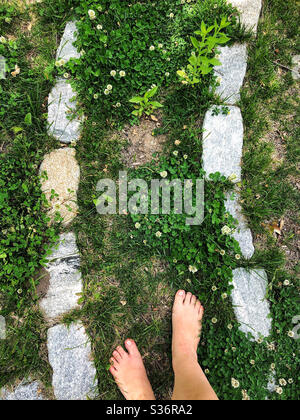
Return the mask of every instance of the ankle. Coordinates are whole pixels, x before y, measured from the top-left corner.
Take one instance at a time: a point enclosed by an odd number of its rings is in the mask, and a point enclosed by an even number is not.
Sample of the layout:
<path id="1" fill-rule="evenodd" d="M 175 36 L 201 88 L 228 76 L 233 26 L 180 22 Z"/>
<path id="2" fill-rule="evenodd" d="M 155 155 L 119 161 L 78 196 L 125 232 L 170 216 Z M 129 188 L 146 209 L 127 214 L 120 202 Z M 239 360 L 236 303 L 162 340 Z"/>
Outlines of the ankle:
<path id="1" fill-rule="evenodd" d="M 176 351 L 173 350 L 173 369 L 176 375 L 176 371 L 179 370 L 186 369 L 188 366 L 188 369 L 191 365 L 192 367 L 199 366 L 198 359 L 197 351 L 196 351 L 189 349 L 184 348 L 184 347 L 178 351 L 178 346 Z"/>

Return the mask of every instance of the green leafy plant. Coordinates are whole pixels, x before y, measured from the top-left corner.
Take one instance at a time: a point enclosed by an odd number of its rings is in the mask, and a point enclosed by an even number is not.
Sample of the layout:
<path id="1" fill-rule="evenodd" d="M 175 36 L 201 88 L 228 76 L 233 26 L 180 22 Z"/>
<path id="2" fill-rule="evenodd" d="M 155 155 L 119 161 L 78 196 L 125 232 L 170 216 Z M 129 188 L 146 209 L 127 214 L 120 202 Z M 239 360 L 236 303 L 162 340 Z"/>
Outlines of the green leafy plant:
<path id="1" fill-rule="evenodd" d="M 144 96 L 137 96 L 130 99 L 129 102 L 130 102 L 134 104 L 136 109 L 131 113 L 134 115 L 140 117 L 144 114 L 148 115 L 152 114 L 155 110 L 163 107 L 164 106 L 160 103 L 156 101 L 151 101 L 150 99 L 155 96 L 158 90 L 158 86 L 156 86 L 144 93 Z"/>
<path id="2" fill-rule="evenodd" d="M 227 43 L 230 39 L 225 33 L 221 32 L 222 30 L 230 25 L 226 17 L 222 17 L 221 23 L 219 25 L 216 21 L 215 24 L 208 27 L 203 21 L 201 24 L 201 30 L 195 31 L 195 34 L 201 36 L 201 41 L 194 37 L 190 37 L 193 46 L 197 51 L 193 51 L 189 59 L 189 63 L 186 69 L 178 70 L 177 73 L 180 78 L 182 83 L 185 84 L 194 85 L 200 83 L 202 77 L 207 75 L 213 71 L 214 66 L 222 65 L 216 57 L 216 46 Z"/>

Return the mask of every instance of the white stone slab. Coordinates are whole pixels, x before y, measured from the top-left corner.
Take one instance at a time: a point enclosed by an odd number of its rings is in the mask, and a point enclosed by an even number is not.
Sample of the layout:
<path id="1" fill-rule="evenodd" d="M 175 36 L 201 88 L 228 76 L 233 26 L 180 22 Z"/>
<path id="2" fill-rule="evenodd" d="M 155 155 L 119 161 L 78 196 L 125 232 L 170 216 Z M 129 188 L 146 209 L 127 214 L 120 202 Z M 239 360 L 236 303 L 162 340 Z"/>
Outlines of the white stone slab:
<path id="1" fill-rule="evenodd" d="M 0 316 L 0 339 L 4 340 L 5 338 L 6 340 L 6 322 L 4 317 L 2 316 Z"/>
<path id="2" fill-rule="evenodd" d="M 61 142 L 68 144 L 79 139 L 80 135 L 80 130 L 81 120 L 77 115 L 74 119 L 74 111 L 76 115 L 76 94 L 69 83 L 64 79 L 58 79 L 56 84 L 53 88 L 49 95 L 48 102 L 48 132 Z"/>
<path id="3" fill-rule="evenodd" d="M 37 381 L 34 381 L 34 382 L 27 384 L 23 382 L 18 386 L 16 387 L 14 391 L 10 390 L 9 387 L 5 387 L 1 389 L 0 396 L 0 400 L 42 400 L 46 399 L 43 396 L 41 384 Z"/>
<path id="4" fill-rule="evenodd" d="M 79 186 L 80 174 L 80 168 L 76 160 L 75 155 L 76 153 L 74 148 L 61 148 L 63 149 L 58 149 L 45 156 L 40 168 L 40 173 L 47 172 L 47 179 L 42 178 L 41 180 L 42 190 L 44 193 L 49 204 L 48 214 L 53 222 L 57 213 L 59 212 L 65 226 L 71 223 L 76 216 L 78 211 L 77 198 L 77 191 Z M 54 190 L 57 196 L 53 196 L 52 191 Z"/>
<path id="5" fill-rule="evenodd" d="M 70 328 L 63 325 L 58 325 L 48 330 L 48 345 L 49 361 L 53 370 L 53 374 L 52 383 L 55 396 L 58 400 L 84 400 L 97 397 L 97 388 L 96 371 L 93 363 L 91 359 L 91 345 L 88 337 L 82 324 L 79 322 L 71 324 Z"/>
<path id="6" fill-rule="evenodd" d="M 236 104 L 240 99 L 240 90 L 242 86 L 246 72 L 247 66 L 247 46 L 244 44 L 237 44 L 230 47 L 227 46 L 219 48 L 220 53 L 218 58 L 222 64 L 221 66 L 216 66 L 215 69 L 218 79 L 220 85 L 217 87 L 216 92 L 226 104 Z"/>
<path id="7" fill-rule="evenodd" d="M 300 55 L 297 55 L 292 58 L 292 76 L 294 80 L 300 80 Z"/>
<path id="8" fill-rule="evenodd" d="M 243 256 L 247 259 L 250 259 L 253 255 L 255 251 L 252 234 L 250 229 L 248 228 L 246 219 L 242 213 L 242 209 L 239 203 L 239 198 L 237 194 L 234 195 L 234 199 L 231 201 L 232 194 L 228 194 L 226 198 L 225 205 L 226 209 L 234 218 L 238 220 L 238 225 L 236 230 L 233 236 L 235 240 L 239 243 Z"/>
<path id="9" fill-rule="evenodd" d="M 80 308 L 78 301 L 83 290 L 81 274 L 79 270 L 80 266 L 80 260 L 76 244 L 75 235 L 71 233 L 60 235 L 60 245 L 58 249 L 54 249 L 54 253 L 47 258 L 52 262 L 47 264 L 47 270 L 50 276 L 49 283 L 49 288 L 45 297 L 40 302 L 40 306 L 45 315 L 48 320 L 53 320 L 58 317 L 65 314 L 74 309 Z"/>
<path id="10" fill-rule="evenodd" d="M 75 46 L 73 44 L 76 40 L 76 34 L 77 30 L 76 26 L 76 22 L 68 22 L 65 28 L 65 30 L 63 36 L 61 40 L 60 45 L 57 51 L 56 60 L 63 59 L 67 62 L 69 60 L 73 58 L 77 59 L 80 58 L 80 54 L 77 50 Z"/>
<path id="11" fill-rule="evenodd" d="M 227 1 L 237 8 L 241 14 L 241 21 L 249 30 L 253 30 L 256 35 L 260 15 L 262 7 L 262 0 L 229 0 Z"/>
<path id="12" fill-rule="evenodd" d="M 266 294 L 268 282 L 267 273 L 261 269 L 252 270 L 248 271 L 243 268 L 239 268 L 233 271 L 233 284 L 234 288 L 232 292 L 232 300 L 236 317 L 238 321 L 241 325 L 240 330 L 246 334 L 251 333 L 256 340 L 260 337 L 267 337 L 270 335 L 272 326 L 272 321 L 269 317 L 270 313 L 270 305 L 266 298 Z"/>
<path id="13" fill-rule="evenodd" d="M 243 126 L 243 121 L 240 109 L 233 106 L 229 106 L 230 115 L 223 115 L 220 107 L 214 107 L 207 112 L 204 120 L 203 147 L 203 168 L 206 172 L 207 179 L 211 173 L 219 172 L 223 175 L 227 177 L 233 174 L 237 175 L 236 182 L 241 181 L 241 165 L 243 142 L 243 135 L 244 131 Z M 217 108 L 221 111 L 219 115 L 213 115 L 213 108 Z"/>

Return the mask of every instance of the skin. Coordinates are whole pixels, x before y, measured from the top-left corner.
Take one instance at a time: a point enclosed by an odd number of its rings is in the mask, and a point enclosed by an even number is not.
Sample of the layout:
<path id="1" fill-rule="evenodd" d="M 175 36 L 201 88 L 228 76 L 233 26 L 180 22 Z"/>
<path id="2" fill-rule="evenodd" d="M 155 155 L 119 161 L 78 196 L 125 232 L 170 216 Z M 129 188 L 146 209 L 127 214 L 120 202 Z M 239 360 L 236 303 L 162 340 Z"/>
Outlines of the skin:
<path id="1" fill-rule="evenodd" d="M 173 400 L 218 400 L 217 396 L 210 385 L 203 371 L 198 362 L 197 350 L 200 342 L 200 339 L 204 309 L 199 300 L 193 294 L 180 290 L 176 295 L 173 310 L 172 320 L 173 324 L 173 339 L 172 343 L 173 361 L 173 366 L 175 377 Z M 111 365 L 110 371 L 124 396 L 128 400 L 156 400 L 145 369 L 142 357 L 134 341 L 128 338 L 125 343 L 126 351 L 120 346 L 114 351 L 110 361 Z"/>

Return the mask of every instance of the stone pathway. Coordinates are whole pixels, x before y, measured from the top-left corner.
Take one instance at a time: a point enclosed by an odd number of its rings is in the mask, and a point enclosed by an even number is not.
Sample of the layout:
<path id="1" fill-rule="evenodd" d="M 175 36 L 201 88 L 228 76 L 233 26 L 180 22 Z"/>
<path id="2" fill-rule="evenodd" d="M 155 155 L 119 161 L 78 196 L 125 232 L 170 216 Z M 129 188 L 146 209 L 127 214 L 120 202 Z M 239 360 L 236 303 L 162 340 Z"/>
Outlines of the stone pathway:
<path id="1" fill-rule="evenodd" d="M 220 60 L 223 65 L 216 67 L 220 85 L 217 89 L 217 93 L 228 107 L 229 115 L 224 115 L 221 107 L 213 106 L 207 113 L 204 120 L 203 149 L 203 166 L 208 178 L 210 173 L 219 172 L 227 177 L 235 174 L 235 182 L 241 182 L 243 139 L 244 131 L 241 111 L 236 105 L 240 98 L 240 94 L 247 68 L 247 46 L 238 44 L 229 47 L 221 47 Z M 236 317 L 240 324 L 240 330 L 246 333 L 251 333 L 255 339 L 270 336 L 272 322 L 269 316 L 270 310 L 266 295 L 268 280 L 266 272 L 262 269 L 250 270 L 240 268 L 233 271 L 233 285 L 232 300 Z M 233 236 L 239 243 L 243 256 L 248 260 L 254 255 L 254 248 L 252 234 L 243 215 L 239 201 L 240 197 L 238 188 L 236 186 L 235 195 L 231 201 L 231 194 L 227 196 L 225 205 L 228 212 L 232 214 L 238 222 L 238 226 Z M 231 0 L 231 3 L 241 11 L 241 21 L 256 33 L 262 5 L 262 0 Z"/>

